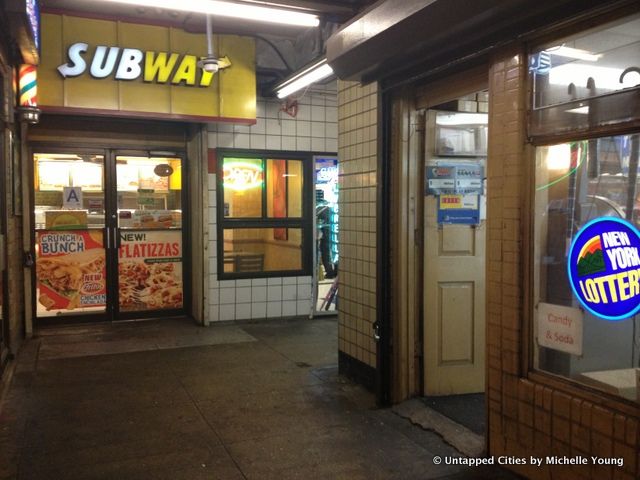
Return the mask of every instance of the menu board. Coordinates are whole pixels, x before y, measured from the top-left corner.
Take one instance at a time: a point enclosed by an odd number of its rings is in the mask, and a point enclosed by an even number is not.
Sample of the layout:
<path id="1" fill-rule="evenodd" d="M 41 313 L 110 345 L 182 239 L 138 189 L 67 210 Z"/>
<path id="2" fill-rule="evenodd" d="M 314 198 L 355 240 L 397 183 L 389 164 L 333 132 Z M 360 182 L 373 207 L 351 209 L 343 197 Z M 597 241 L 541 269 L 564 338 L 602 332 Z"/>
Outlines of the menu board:
<path id="1" fill-rule="evenodd" d="M 60 231 L 44 230 L 36 233 L 36 245 L 37 251 L 36 274 L 38 293 L 38 302 L 48 310 L 73 310 L 77 308 L 106 306 L 106 262 L 102 231 L 98 230 L 86 231 Z"/>
<path id="2" fill-rule="evenodd" d="M 138 167 L 134 165 L 120 164 L 116 164 L 117 174 L 117 191 L 137 191 L 139 187 L 139 182 Z"/>
<path id="3" fill-rule="evenodd" d="M 131 232 L 123 231 L 120 235 L 121 245 L 119 252 L 119 301 L 120 311 L 131 311 L 181 308 L 183 304 L 182 251 L 182 231 L 139 231 Z"/>
<path id="4" fill-rule="evenodd" d="M 42 161 L 38 163 L 38 188 L 40 191 L 55 190 L 62 190 L 62 188 L 70 186 L 70 175 L 69 164 L 65 162 L 46 162 Z"/>
<path id="5" fill-rule="evenodd" d="M 149 193 L 156 192 L 167 192 L 169 189 L 169 177 L 164 177 L 158 176 L 155 172 L 155 168 L 157 164 L 146 165 L 124 164 L 117 164 L 117 177 L 118 191 L 148 191 Z"/>
<path id="6" fill-rule="evenodd" d="M 119 227 L 124 228 L 139 228 L 148 229 L 155 228 L 169 228 L 181 226 L 181 212 L 169 210 L 121 210 L 119 213 Z"/>
<path id="7" fill-rule="evenodd" d="M 71 164 L 71 170 L 73 182 L 73 186 L 80 187 L 85 191 L 92 191 L 99 192 L 103 190 L 103 169 L 102 164 L 83 162 L 75 162 Z"/>
<path id="8" fill-rule="evenodd" d="M 168 191 L 169 187 L 169 181 L 168 177 L 162 177 L 157 175 L 154 170 L 157 165 L 142 165 L 138 167 L 139 177 L 139 189 L 157 192 L 161 191 L 164 192 Z"/>

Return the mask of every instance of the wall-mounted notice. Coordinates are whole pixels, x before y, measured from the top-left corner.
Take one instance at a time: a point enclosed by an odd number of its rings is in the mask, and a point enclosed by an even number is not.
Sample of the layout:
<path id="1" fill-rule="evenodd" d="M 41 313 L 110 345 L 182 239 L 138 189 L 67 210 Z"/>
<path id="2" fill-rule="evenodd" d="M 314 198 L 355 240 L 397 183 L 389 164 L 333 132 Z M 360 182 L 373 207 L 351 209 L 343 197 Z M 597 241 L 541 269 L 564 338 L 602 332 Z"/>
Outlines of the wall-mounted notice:
<path id="1" fill-rule="evenodd" d="M 483 194 L 483 176 L 484 174 L 482 165 L 477 163 L 470 163 L 468 164 L 462 164 L 456 165 L 456 193 L 461 194 Z"/>
<path id="2" fill-rule="evenodd" d="M 436 165 L 428 165 L 426 169 L 426 177 L 427 195 L 460 194 L 483 194 L 483 179 L 484 173 L 483 166 L 478 163 L 467 163 L 438 161 Z"/>
<path id="3" fill-rule="evenodd" d="M 439 224 L 456 224 L 477 225 L 480 221 L 479 195 L 445 194 L 438 196 L 438 203 L 437 220 Z"/>
<path id="4" fill-rule="evenodd" d="M 429 165 L 426 169 L 426 173 L 427 177 L 426 181 L 427 189 L 427 194 L 435 195 L 446 194 L 455 194 L 455 166 L 449 165 L 450 166 L 438 165 Z"/>
<path id="5" fill-rule="evenodd" d="M 63 187 L 63 207 L 66 209 L 82 209 L 83 205 L 83 196 L 81 187 Z"/>
<path id="6" fill-rule="evenodd" d="M 538 303 L 537 323 L 538 341 L 539 345 L 548 348 L 569 353 L 575 355 L 582 355 L 583 337 L 583 313 L 581 309 L 544 303 Z"/>

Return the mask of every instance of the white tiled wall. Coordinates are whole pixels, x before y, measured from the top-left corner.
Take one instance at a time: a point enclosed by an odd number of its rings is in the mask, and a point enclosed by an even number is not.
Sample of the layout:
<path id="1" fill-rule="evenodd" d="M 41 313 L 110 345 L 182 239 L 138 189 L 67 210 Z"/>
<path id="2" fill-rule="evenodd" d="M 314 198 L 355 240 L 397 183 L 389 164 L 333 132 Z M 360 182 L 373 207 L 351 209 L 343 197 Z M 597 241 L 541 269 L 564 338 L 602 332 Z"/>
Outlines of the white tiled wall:
<path id="1" fill-rule="evenodd" d="M 209 148 L 240 148 L 244 149 L 331 152 L 337 152 L 337 99 L 335 85 L 326 87 L 327 94 L 308 94 L 299 100 L 298 112 L 295 118 L 280 110 L 283 102 L 273 99 L 258 98 L 256 124 L 252 126 L 210 124 L 208 139 Z M 216 174 L 208 173 L 209 197 L 209 283 L 208 288 L 209 322 L 309 315 L 312 305 L 312 278 L 308 276 L 241 280 L 217 280 L 217 249 Z"/>

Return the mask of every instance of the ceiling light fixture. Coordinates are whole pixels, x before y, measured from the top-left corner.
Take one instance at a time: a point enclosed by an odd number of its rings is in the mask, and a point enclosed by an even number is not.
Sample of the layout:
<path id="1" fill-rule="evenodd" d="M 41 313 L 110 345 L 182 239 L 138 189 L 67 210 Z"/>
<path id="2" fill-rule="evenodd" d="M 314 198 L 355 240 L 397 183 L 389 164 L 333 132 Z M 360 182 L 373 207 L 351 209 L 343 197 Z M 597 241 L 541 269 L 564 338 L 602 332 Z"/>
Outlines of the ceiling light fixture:
<path id="1" fill-rule="evenodd" d="M 277 97 L 281 99 L 286 97 L 314 83 L 329 77 L 333 74 L 333 70 L 327 63 L 327 58 L 322 58 L 322 59 L 305 68 L 300 71 L 295 73 L 287 79 L 282 82 L 275 87 Z"/>
<path id="2" fill-rule="evenodd" d="M 225 1 L 205 0 L 101 0 L 106 2 L 121 3 L 139 6 L 202 13 L 206 14 L 272 23 L 276 23 L 299 26 L 315 27 L 319 25 L 319 18 L 315 15 L 303 12 L 252 4 L 233 3 Z"/>
<path id="3" fill-rule="evenodd" d="M 603 55 L 599 54 L 594 54 L 591 52 L 585 50 L 573 48 L 562 45 L 563 46 L 557 46 L 546 49 L 547 52 L 553 55 L 569 58 L 595 62 Z"/>

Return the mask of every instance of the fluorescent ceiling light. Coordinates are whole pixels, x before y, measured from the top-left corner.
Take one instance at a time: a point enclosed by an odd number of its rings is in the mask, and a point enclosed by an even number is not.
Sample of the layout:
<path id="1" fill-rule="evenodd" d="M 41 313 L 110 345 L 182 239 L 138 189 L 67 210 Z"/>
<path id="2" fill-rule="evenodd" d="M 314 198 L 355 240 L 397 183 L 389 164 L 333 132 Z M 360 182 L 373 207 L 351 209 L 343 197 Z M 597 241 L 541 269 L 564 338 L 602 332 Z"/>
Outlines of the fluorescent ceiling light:
<path id="1" fill-rule="evenodd" d="M 578 87 L 586 87 L 590 77 L 594 80 L 596 88 L 601 89 L 605 89 L 614 91 L 632 87 L 639 85 L 638 75 L 628 75 L 623 78 L 623 83 L 620 83 L 620 77 L 623 72 L 623 68 L 601 67 L 589 65 L 570 63 L 551 68 L 549 72 L 549 83 L 556 85 L 563 85 L 567 86 L 572 83 Z"/>
<path id="2" fill-rule="evenodd" d="M 569 144 L 561 144 L 557 145 L 548 146 L 546 153 L 546 164 L 548 170 L 558 170 L 565 171 L 569 169 L 571 157 L 571 149 Z"/>
<path id="3" fill-rule="evenodd" d="M 323 59 L 295 74 L 290 78 L 275 87 L 277 97 L 282 99 L 312 84 L 333 75 L 333 70 L 326 62 L 328 61 L 324 57 Z"/>
<path id="4" fill-rule="evenodd" d="M 546 53 L 547 52 L 553 55 L 562 57 L 582 60 L 595 62 L 603 55 L 599 54 L 594 54 L 588 51 L 564 46 L 557 46 L 546 49 Z"/>
<path id="5" fill-rule="evenodd" d="M 317 15 L 256 4 L 246 4 L 212 0 L 101 0 L 103 1 L 128 4 L 132 5 L 200 13 L 262 22 L 286 24 L 290 25 L 314 27 L 320 25 Z"/>
<path id="6" fill-rule="evenodd" d="M 456 112 L 449 114 L 439 113 L 436 118 L 437 125 L 449 126 L 470 125 L 488 125 L 488 114 L 484 113 L 464 113 Z"/>
<path id="7" fill-rule="evenodd" d="M 589 106 L 582 106 L 584 107 L 579 107 L 572 109 L 566 110 L 567 113 L 586 114 L 590 113 L 589 112 Z"/>

